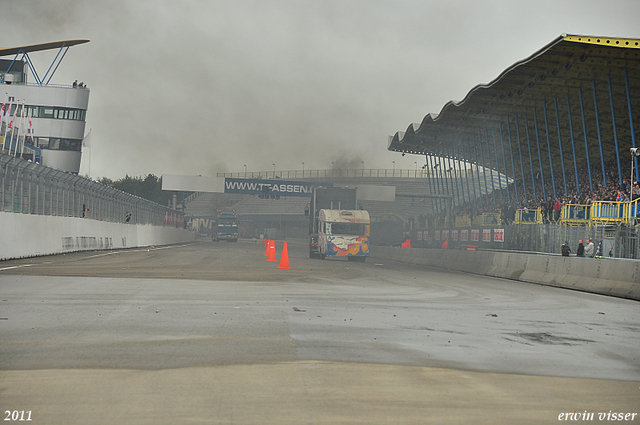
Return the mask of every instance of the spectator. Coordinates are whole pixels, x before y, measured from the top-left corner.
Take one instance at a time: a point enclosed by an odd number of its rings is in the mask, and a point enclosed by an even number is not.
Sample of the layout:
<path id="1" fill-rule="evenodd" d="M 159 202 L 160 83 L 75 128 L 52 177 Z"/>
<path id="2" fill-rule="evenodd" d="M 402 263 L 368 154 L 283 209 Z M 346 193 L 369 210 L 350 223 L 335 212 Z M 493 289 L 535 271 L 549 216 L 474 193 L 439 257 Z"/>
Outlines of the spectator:
<path id="1" fill-rule="evenodd" d="M 601 236 L 597 246 L 596 251 L 594 256 L 596 257 L 603 256 L 603 240 Z"/>
<path id="2" fill-rule="evenodd" d="M 587 239 L 587 245 L 584 249 L 584 253 L 585 257 L 590 258 L 592 258 L 594 255 L 595 248 L 593 242 L 592 243 L 591 239 Z"/>
<path id="3" fill-rule="evenodd" d="M 579 240 L 579 244 L 577 250 L 577 254 L 576 252 L 577 257 L 584 257 L 584 254 L 585 248 L 583 244 L 583 240 Z"/>
<path id="4" fill-rule="evenodd" d="M 565 241 L 565 242 L 561 247 L 562 256 L 570 256 L 571 252 L 568 241 Z"/>

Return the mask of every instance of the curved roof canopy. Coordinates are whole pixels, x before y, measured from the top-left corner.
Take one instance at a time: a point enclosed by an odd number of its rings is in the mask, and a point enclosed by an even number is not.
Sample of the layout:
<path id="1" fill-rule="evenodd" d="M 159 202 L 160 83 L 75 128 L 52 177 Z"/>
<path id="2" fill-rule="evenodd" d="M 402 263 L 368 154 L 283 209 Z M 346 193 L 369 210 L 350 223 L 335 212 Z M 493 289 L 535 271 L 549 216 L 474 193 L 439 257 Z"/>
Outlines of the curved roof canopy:
<path id="1" fill-rule="evenodd" d="M 539 131 L 540 143 L 547 142 L 555 158 L 565 150 L 565 161 L 569 162 L 563 143 L 571 148 L 572 138 L 582 143 L 582 152 L 574 155 L 585 160 L 585 135 L 589 144 L 586 154 L 597 146 L 599 137 L 606 146 L 605 155 L 616 157 L 611 151 L 614 142 L 620 141 L 619 151 L 635 142 L 632 127 L 640 128 L 640 40 L 563 34 L 529 57 L 509 67 L 490 83 L 475 86 L 461 102 L 448 101 L 437 116 L 427 115 L 420 124 L 411 124 L 406 131 L 389 137 L 388 150 L 409 153 L 460 157 L 474 162 L 471 157 L 472 147 L 484 145 L 486 150 L 495 150 L 493 168 L 505 166 L 508 176 L 522 175 L 520 167 L 511 167 L 511 162 L 507 165 L 504 157 L 509 155 L 509 144 L 517 154 L 519 144 L 524 152 L 527 140 L 535 144 L 535 131 Z M 591 161 L 600 159 L 594 150 Z M 538 155 L 532 155 L 533 162 L 538 161 Z M 500 149 L 501 138 L 505 148 Z"/>

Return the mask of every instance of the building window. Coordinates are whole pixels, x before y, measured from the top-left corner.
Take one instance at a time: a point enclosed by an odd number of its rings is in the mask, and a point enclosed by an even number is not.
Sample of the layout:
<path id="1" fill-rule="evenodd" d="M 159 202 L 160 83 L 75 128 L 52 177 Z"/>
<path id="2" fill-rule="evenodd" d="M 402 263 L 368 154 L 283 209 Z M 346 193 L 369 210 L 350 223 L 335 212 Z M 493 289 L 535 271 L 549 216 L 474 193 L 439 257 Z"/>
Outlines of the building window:
<path id="1" fill-rule="evenodd" d="M 71 108 L 36 106 L 27 106 L 27 113 L 30 113 L 30 116 L 34 118 L 41 118 L 60 119 L 84 121 L 86 114 L 86 110 Z M 15 104 L 12 111 L 12 113 L 15 109 Z M 20 108 L 18 112 L 20 114 Z"/>
<path id="2" fill-rule="evenodd" d="M 36 137 L 35 140 L 37 146 L 42 149 L 56 150 L 73 151 L 81 151 L 81 147 L 82 141 L 77 139 L 50 138 L 40 137 Z"/>

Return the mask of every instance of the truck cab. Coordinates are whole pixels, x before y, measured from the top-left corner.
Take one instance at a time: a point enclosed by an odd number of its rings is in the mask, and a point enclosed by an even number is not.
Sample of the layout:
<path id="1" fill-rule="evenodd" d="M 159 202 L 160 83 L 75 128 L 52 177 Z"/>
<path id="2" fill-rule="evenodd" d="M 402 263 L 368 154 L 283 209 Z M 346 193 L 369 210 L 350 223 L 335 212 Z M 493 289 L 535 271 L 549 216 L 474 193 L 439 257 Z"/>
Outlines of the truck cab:
<path id="1" fill-rule="evenodd" d="M 220 212 L 217 218 L 215 228 L 212 232 L 212 241 L 219 241 L 224 240 L 228 242 L 238 242 L 238 224 L 236 215 L 232 212 Z"/>
<path id="2" fill-rule="evenodd" d="M 350 261 L 364 261 L 369 255 L 370 220 L 368 212 L 363 210 L 342 210 L 320 209 L 318 216 L 318 243 L 321 258 L 330 257 L 345 257 Z"/>

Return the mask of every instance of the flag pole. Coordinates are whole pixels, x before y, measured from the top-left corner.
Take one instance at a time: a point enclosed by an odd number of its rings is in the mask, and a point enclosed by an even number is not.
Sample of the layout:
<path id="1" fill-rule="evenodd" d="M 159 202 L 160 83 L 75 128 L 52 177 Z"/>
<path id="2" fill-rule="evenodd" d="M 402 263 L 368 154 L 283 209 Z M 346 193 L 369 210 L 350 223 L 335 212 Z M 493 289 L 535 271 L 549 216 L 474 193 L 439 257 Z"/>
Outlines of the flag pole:
<path id="1" fill-rule="evenodd" d="M 6 106 L 8 98 L 8 94 L 7 91 L 5 94 L 5 98 L 0 110 L 0 134 L 0 145 L 0 149 L 4 151 L 5 143 L 6 128 L 4 133 L 2 133 L 2 125 L 6 120 L 5 121 L 6 110 Z"/>
<path id="2" fill-rule="evenodd" d="M 24 144 L 26 137 L 26 131 L 24 131 L 25 123 L 25 100 L 24 98 L 22 104 L 21 117 L 21 121 L 19 130 L 18 135 L 18 144 L 20 140 L 20 132 L 23 132 L 23 141 L 21 145 L 20 146 L 20 157 L 22 157 L 24 152 Z"/>

